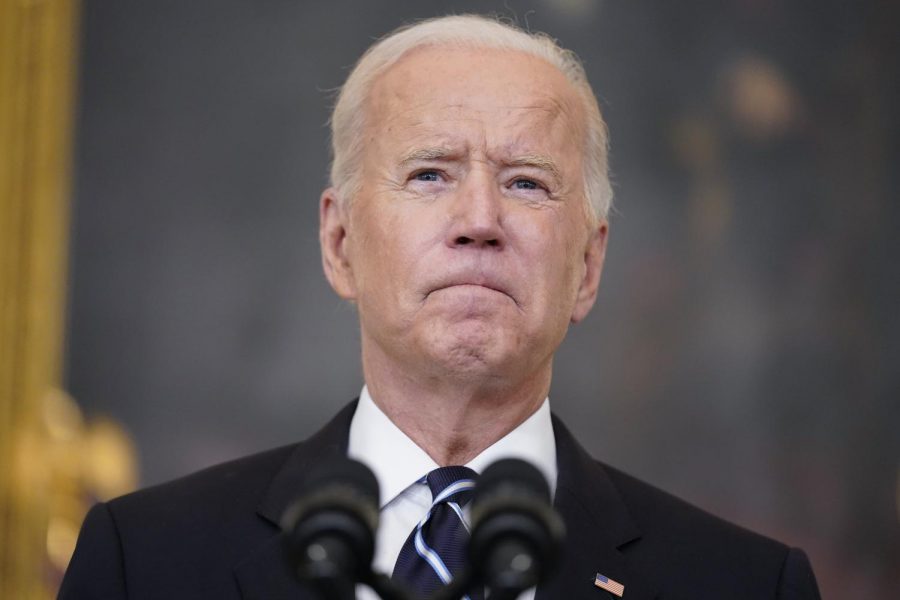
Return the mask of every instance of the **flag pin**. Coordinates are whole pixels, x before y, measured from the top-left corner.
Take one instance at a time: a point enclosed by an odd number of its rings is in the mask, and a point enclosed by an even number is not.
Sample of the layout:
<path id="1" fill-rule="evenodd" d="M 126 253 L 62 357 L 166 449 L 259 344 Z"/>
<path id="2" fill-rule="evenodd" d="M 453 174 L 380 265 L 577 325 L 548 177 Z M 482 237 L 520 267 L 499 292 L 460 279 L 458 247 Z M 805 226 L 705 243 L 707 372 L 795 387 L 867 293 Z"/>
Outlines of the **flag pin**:
<path id="1" fill-rule="evenodd" d="M 594 584 L 597 587 L 606 590 L 619 597 L 622 597 L 624 593 L 624 585 L 605 576 L 597 572 Z"/>

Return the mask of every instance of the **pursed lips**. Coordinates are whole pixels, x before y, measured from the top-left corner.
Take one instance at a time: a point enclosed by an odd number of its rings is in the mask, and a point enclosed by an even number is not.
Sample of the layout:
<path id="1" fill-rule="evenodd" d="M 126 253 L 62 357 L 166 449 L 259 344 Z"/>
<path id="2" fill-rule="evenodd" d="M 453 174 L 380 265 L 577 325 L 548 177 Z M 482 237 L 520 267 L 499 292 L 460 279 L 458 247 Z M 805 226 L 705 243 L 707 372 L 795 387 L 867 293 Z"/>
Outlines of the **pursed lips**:
<path id="1" fill-rule="evenodd" d="M 515 298 L 508 290 L 507 286 L 493 278 L 483 277 L 461 277 L 459 278 L 451 278 L 440 282 L 432 287 L 426 296 L 438 291 L 449 289 L 455 287 L 463 287 L 470 286 L 483 288 L 506 295 L 518 305 L 518 303 Z"/>

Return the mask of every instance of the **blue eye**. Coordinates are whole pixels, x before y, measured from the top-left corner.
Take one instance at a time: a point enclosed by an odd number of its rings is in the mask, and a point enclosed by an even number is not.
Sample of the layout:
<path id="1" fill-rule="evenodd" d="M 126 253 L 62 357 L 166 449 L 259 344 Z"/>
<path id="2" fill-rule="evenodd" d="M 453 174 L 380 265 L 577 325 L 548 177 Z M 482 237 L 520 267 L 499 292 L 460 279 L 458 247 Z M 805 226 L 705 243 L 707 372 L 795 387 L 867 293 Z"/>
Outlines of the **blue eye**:
<path id="1" fill-rule="evenodd" d="M 432 170 L 427 171 L 423 171 L 414 175 L 414 179 L 421 181 L 432 182 L 436 182 L 439 180 L 439 176 L 437 172 Z"/>
<path id="2" fill-rule="evenodd" d="M 516 179 L 513 184 L 516 189 L 530 190 L 534 190 L 538 189 L 538 185 L 535 181 L 527 179 Z"/>

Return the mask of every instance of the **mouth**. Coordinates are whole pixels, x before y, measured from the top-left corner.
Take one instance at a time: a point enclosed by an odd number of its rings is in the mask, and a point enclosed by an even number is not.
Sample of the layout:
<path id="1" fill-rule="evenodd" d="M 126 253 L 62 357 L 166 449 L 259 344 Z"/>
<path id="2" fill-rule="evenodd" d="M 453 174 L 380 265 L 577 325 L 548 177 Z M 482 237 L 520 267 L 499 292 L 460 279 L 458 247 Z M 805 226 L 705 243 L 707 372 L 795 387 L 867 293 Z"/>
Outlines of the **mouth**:
<path id="1" fill-rule="evenodd" d="M 473 292 L 478 291 L 502 294 L 513 301 L 518 306 L 517 300 L 509 291 L 507 286 L 498 281 L 485 278 L 460 278 L 443 281 L 433 287 L 426 295 L 426 297 L 434 293 L 454 289 L 461 289 L 471 288 Z"/>
<path id="2" fill-rule="evenodd" d="M 505 295 L 509 295 L 508 293 L 499 287 L 485 284 L 475 283 L 458 283 L 454 284 L 450 284 L 442 287 L 437 290 L 456 288 L 474 288 L 486 290 L 501 293 Z"/>

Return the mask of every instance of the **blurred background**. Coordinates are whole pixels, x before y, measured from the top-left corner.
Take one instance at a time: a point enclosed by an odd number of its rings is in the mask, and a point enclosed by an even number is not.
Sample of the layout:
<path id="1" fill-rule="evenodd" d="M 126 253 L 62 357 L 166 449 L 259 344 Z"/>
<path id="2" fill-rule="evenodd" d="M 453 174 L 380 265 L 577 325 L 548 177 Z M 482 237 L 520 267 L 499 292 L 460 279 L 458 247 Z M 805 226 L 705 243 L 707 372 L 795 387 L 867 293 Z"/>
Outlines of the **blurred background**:
<path id="1" fill-rule="evenodd" d="M 327 122 L 333 95 L 360 54 L 378 37 L 407 21 L 446 13 L 487 12 L 552 35 L 581 56 L 610 128 L 616 208 L 600 297 L 591 317 L 572 329 L 557 358 L 551 403 L 593 455 L 732 521 L 808 550 L 825 598 L 888 599 L 900 588 L 900 243 L 900 175 L 900 4 L 886 0 L 681 0 L 507 0 L 499 2 L 379 2 L 264 0 L 109 2 L 82 1 L 74 40 L 77 66 L 68 258 L 67 327 L 60 388 L 72 395 L 86 420 L 79 435 L 91 438 L 116 482 L 87 488 L 88 497 L 99 498 L 136 485 L 152 485 L 230 458 L 303 439 L 359 393 L 361 384 L 355 312 L 332 293 L 321 272 L 317 235 L 317 202 L 329 165 Z"/>

